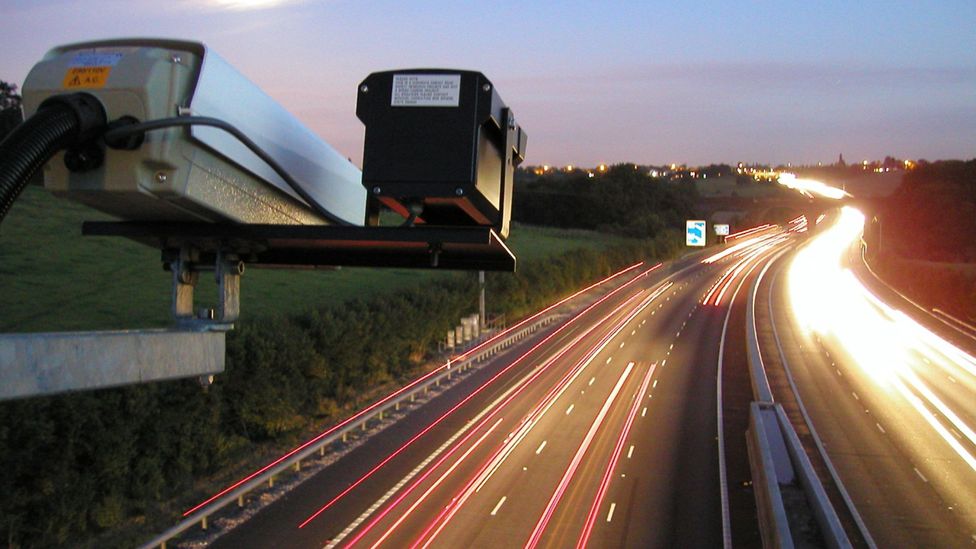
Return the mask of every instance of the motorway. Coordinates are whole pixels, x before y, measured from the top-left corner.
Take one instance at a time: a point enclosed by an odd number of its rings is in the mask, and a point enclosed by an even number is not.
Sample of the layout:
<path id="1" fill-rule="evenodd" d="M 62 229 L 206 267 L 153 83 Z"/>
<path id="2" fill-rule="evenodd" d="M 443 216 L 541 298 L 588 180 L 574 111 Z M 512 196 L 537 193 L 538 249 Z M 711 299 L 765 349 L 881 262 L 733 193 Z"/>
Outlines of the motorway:
<path id="1" fill-rule="evenodd" d="M 749 489 L 734 476 L 731 514 L 720 441 L 727 435 L 719 427 L 719 357 L 726 337 L 741 344 L 742 327 L 728 326 L 730 304 L 743 302 L 738 290 L 764 261 L 791 241 L 787 234 L 766 235 L 727 247 L 728 252 L 703 261 L 701 253 L 664 267 L 640 266 L 594 290 L 587 304 L 541 335 L 498 356 L 399 421 L 373 435 L 361 445 L 215 542 L 216 547 L 375 547 L 622 546 L 635 547 L 680 546 L 713 547 L 756 539 L 755 510 Z M 729 444 L 729 460 L 744 463 L 744 437 L 739 432 Z"/>
<path id="2" fill-rule="evenodd" d="M 863 267 L 858 246 L 862 217 L 846 208 L 821 238 L 773 265 L 758 292 L 757 314 L 766 325 L 762 351 L 776 399 L 788 409 L 809 453 L 816 451 L 812 435 L 805 424 L 783 369 L 784 359 L 810 419 L 871 538 L 879 547 L 963 547 L 976 545 L 976 436 L 976 363 L 973 358 L 924 329 L 907 316 L 879 300 L 857 279 L 870 276 Z M 770 317 L 776 332 L 768 329 Z M 820 477 L 830 480 L 825 469 Z"/>

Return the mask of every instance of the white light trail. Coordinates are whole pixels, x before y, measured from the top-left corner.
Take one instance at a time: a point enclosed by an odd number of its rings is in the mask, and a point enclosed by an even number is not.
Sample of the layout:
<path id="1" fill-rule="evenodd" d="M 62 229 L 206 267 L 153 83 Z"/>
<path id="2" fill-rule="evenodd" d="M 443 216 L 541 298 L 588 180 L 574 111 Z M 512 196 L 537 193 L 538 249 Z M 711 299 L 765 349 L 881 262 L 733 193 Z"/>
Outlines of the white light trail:
<path id="1" fill-rule="evenodd" d="M 798 178 L 794 174 L 788 173 L 781 173 L 777 181 L 782 185 L 795 190 L 809 197 L 817 196 L 822 198 L 839 199 L 851 196 L 848 193 L 841 189 L 827 185 L 822 182 L 810 179 Z"/>
<path id="2" fill-rule="evenodd" d="M 890 307 L 871 293 L 842 262 L 851 247 L 860 237 L 864 221 L 864 215 L 852 208 L 844 208 L 835 224 L 824 231 L 797 254 L 789 269 L 789 292 L 795 315 L 802 327 L 826 341 L 840 345 L 856 365 L 890 397 L 901 396 L 970 468 L 976 471 L 976 457 L 950 434 L 949 427 L 956 428 L 970 444 L 976 445 L 976 431 L 963 420 L 967 416 L 972 417 L 973 408 L 961 413 L 947 404 L 923 379 L 923 375 L 940 369 L 949 374 L 969 376 L 968 383 L 976 383 L 976 359 L 936 335 L 902 313 Z M 938 411 L 941 418 L 934 416 L 933 410 Z"/>

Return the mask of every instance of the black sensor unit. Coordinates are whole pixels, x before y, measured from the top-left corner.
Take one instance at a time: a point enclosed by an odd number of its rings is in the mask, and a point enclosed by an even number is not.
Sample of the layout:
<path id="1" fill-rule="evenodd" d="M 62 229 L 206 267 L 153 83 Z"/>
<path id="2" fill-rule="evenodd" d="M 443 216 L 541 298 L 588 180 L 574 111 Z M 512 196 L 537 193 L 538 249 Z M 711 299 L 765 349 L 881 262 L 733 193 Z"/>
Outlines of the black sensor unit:
<path id="1" fill-rule="evenodd" d="M 492 226 L 503 239 L 508 234 L 515 167 L 523 161 L 526 137 L 490 81 L 480 72 L 440 69 L 410 69 L 372 73 L 359 85 L 356 115 L 366 126 L 363 162 L 363 183 L 374 205 L 381 203 L 414 223 L 444 226 Z"/>

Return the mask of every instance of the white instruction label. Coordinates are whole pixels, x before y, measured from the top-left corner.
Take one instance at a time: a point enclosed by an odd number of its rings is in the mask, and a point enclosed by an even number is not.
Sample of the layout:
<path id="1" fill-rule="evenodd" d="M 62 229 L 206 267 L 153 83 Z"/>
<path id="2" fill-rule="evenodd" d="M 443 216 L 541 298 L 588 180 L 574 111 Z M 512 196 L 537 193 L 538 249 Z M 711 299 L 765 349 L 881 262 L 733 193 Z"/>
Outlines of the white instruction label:
<path id="1" fill-rule="evenodd" d="M 457 107 L 459 103 L 461 74 L 394 74 L 393 83 L 391 106 L 410 107 Z"/>

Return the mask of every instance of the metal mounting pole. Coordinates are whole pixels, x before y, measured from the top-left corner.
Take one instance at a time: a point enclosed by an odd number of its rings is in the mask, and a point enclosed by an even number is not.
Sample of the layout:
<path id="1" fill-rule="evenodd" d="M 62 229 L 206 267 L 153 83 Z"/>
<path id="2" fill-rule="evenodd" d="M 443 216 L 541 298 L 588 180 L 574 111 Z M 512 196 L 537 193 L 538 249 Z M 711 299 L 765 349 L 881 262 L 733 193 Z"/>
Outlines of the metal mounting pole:
<path id="1" fill-rule="evenodd" d="M 485 281 L 485 271 L 480 270 L 478 274 L 479 292 L 479 334 L 486 326 L 486 301 L 485 290 L 486 286 Z"/>

